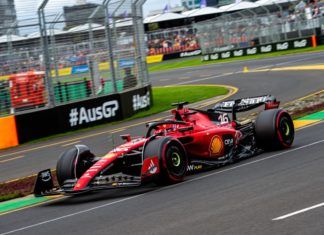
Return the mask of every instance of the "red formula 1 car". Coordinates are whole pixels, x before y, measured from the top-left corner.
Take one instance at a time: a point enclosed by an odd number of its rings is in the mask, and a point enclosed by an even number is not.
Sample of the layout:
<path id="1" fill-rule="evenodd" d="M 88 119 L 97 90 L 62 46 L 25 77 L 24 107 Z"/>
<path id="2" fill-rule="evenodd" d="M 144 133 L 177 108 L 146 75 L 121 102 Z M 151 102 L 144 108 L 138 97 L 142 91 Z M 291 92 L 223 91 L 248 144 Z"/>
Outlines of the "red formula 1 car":
<path id="1" fill-rule="evenodd" d="M 152 122 L 147 124 L 148 129 L 145 137 L 132 138 L 129 134 L 121 136 L 125 143 L 112 150 L 102 157 L 95 157 L 86 145 L 77 145 L 63 153 L 58 160 L 56 170 L 59 187 L 54 188 L 50 169 L 39 172 L 35 185 L 34 194 L 38 196 L 58 194 L 78 194 L 90 191 L 115 188 L 140 186 L 151 181 L 161 184 L 170 184 L 183 181 L 187 174 L 222 165 L 255 155 L 266 150 L 283 149 L 291 146 L 294 139 L 294 127 L 290 115 L 285 111 L 278 108 L 279 104 L 274 97 L 268 95 L 264 96 L 227 101 L 216 104 L 214 108 L 206 111 L 183 107 L 188 103 L 178 103 L 176 109 L 172 110 L 173 118 L 157 122 Z M 257 107 L 265 104 L 265 110 L 258 115 L 255 121 L 238 122 L 236 118 L 236 113 L 246 111 Z"/>

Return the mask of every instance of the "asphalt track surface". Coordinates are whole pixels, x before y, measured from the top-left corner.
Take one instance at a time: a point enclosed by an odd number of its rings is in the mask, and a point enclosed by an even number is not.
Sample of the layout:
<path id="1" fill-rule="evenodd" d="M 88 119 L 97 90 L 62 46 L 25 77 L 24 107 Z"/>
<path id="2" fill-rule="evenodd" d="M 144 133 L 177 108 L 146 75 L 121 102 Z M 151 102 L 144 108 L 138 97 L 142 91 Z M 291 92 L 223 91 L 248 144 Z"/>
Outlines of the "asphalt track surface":
<path id="1" fill-rule="evenodd" d="M 64 198 L 34 207 L 0 216 L 0 233 L 33 234 L 56 234 L 62 232 L 69 234 L 324 234 L 323 218 L 324 214 L 324 207 L 320 207 L 280 220 L 272 219 L 324 202 L 324 122 L 317 125 L 305 128 L 297 132 L 293 148 L 284 151 L 265 153 L 250 159 L 211 171 L 188 177 L 185 182 L 174 186 L 160 188 L 153 186 L 129 190 L 117 190 L 97 192 L 80 197 Z M 226 84 L 238 87 L 240 91 L 232 97 L 249 96 L 272 93 L 285 103 L 323 88 L 323 71 L 240 73 L 245 65 L 250 69 L 311 64 L 321 64 L 324 60 L 324 53 L 315 53 L 266 59 L 205 66 L 201 68 L 192 68 L 151 74 L 152 85 L 189 84 Z M 0 181 L 30 174 L 42 169 L 55 166 L 58 155 L 78 138 L 80 134 L 74 134 L 66 137 L 57 138 L 40 143 L 27 145 L 0 152 L 0 159 L 15 159 L 0 164 Z M 134 124 L 134 126 L 116 134 L 128 132 L 135 134 L 144 133 L 144 125 L 136 124 L 166 115 L 166 113 L 147 118 L 87 132 L 81 135 L 94 135 L 80 140 L 82 144 L 87 144 L 98 154 L 103 154 L 109 150 L 107 142 L 109 131 Z"/>
<path id="2" fill-rule="evenodd" d="M 0 216 L 0 233 L 9 234 L 56 234 L 60 233 L 69 234 L 263 234 L 324 234 L 323 220 L 324 212 L 324 206 L 281 220 L 272 220 L 277 217 L 324 202 L 324 158 L 323 154 L 324 144 L 324 122 L 315 126 L 305 128 L 297 132 L 294 147 L 288 150 L 266 153 L 238 163 L 207 172 L 188 177 L 183 183 L 167 187 L 147 187 L 129 190 L 104 191 L 78 197 L 65 198 L 42 205 Z"/>

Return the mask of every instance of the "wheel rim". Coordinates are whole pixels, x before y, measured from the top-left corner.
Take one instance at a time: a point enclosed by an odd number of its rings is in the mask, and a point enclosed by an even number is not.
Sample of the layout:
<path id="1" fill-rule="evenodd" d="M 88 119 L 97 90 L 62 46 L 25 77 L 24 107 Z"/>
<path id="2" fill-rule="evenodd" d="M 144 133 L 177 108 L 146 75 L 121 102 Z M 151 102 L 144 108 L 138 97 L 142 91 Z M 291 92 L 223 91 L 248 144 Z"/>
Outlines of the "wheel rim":
<path id="1" fill-rule="evenodd" d="M 166 161 L 169 174 L 170 174 L 177 177 L 182 177 L 185 173 L 186 169 L 185 158 L 184 160 L 185 157 L 179 149 L 175 146 L 171 146 L 167 151 L 166 156 Z"/>
<path id="2" fill-rule="evenodd" d="M 288 123 L 283 124 L 285 125 L 285 126 L 286 132 L 285 130 L 285 135 L 288 136 L 290 132 L 290 129 Z"/>
<path id="3" fill-rule="evenodd" d="M 175 152 L 173 152 L 171 157 L 173 165 L 176 167 L 178 167 L 181 163 L 181 158 L 179 154 Z"/>
<path id="4" fill-rule="evenodd" d="M 283 142 L 287 144 L 291 144 L 294 135 L 293 131 L 293 127 L 290 121 L 287 117 L 282 117 L 279 123 L 279 131 L 283 140 Z"/>

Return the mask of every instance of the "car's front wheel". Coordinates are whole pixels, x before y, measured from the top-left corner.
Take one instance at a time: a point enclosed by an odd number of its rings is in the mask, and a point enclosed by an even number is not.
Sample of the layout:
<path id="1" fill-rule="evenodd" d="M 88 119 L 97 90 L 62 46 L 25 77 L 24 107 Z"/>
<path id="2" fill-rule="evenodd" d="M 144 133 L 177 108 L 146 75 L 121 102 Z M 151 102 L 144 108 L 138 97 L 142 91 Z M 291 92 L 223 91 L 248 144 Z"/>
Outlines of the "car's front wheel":
<path id="1" fill-rule="evenodd" d="M 57 178 L 58 182 L 61 187 L 63 186 L 65 180 L 72 179 L 76 179 L 80 178 L 85 171 L 90 168 L 93 163 L 94 156 L 90 151 L 88 147 L 84 145 L 77 145 L 73 147 L 62 153 L 57 163 L 56 170 Z"/>
<path id="2" fill-rule="evenodd" d="M 188 163 L 188 159 L 184 148 L 181 143 L 177 140 L 169 137 L 162 137 L 153 140 L 146 145 L 144 153 L 144 158 L 148 158 L 150 157 L 157 156 L 159 159 L 160 173 L 158 178 L 155 182 L 159 184 L 171 184 L 178 183 L 184 180 L 187 170 Z"/>

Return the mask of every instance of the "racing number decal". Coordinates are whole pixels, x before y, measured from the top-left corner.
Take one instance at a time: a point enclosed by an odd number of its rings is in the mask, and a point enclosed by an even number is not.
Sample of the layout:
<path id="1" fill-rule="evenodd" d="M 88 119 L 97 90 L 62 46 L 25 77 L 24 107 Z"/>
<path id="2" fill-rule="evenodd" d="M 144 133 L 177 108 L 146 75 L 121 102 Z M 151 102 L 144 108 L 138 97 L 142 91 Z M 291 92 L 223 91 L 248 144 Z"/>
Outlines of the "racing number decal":
<path id="1" fill-rule="evenodd" d="M 218 136 L 217 135 L 213 137 L 210 144 L 210 155 L 213 156 L 218 156 L 223 153 L 222 152 L 224 147 L 222 139 Z"/>
<path id="2" fill-rule="evenodd" d="M 222 114 L 220 114 L 218 118 L 218 120 L 221 124 L 228 123 L 229 123 L 229 118 L 228 114 L 224 113 Z"/>

